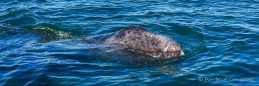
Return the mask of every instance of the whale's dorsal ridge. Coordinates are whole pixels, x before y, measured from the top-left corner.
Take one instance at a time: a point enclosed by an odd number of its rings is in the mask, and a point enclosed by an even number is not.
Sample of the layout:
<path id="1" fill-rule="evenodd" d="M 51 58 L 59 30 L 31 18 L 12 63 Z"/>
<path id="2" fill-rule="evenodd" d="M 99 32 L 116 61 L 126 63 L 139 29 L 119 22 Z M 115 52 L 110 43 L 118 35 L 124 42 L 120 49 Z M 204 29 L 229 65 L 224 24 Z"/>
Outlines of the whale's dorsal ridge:
<path id="1" fill-rule="evenodd" d="M 117 32 L 116 35 L 118 37 L 124 37 L 126 35 L 133 35 L 131 36 L 138 34 L 138 35 L 146 33 L 151 33 L 155 34 L 156 33 L 150 32 L 150 31 L 145 29 L 145 28 L 138 26 L 131 26 L 127 27 Z"/>
<path id="2" fill-rule="evenodd" d="M 138 26 L 130 26 L 128 27 L 127 27 L 123 29 L 120 31 L 119 32 L 132 31 L 142 31 L 147 32 L 145 31 L 150 32 L 142 27 Z"/>

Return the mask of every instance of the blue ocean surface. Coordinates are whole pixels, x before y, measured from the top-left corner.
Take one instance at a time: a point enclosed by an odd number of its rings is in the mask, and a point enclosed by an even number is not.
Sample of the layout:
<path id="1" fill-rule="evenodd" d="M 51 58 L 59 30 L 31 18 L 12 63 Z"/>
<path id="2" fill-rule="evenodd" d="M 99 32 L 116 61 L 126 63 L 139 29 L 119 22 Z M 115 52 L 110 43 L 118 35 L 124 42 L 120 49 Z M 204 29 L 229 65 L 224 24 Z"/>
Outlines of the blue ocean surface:
<path id="1" fill-rule="evenodd" d="M 184 85 L 205 86 L 259 86 L 259 1 L 255 0 L 0 0 L 0 85 L 3 86 L 107 86 L 180 86 Z M 180 44 L 185 55 L 177 59 L 165 60 L 152 60 L 147 56 L 133 52 L 129 52 L 119 46 L 113 46 L 105 44 L 98 44 L 85 42 L 79 39 L 87 37 L 115 32 L 132 25 L 140 26 L 150 31 L 168 36 L 176 41 Z"/>

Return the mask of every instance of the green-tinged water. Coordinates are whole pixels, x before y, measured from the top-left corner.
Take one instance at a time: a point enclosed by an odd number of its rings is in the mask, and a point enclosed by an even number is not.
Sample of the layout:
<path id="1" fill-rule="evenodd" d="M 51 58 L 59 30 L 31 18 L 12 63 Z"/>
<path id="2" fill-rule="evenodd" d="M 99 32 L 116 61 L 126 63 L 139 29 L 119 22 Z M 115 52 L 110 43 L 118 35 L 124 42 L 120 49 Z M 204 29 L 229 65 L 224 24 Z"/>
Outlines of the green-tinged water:
<path id="1" fill-rule="evenodd" d="M 259 53 L 258 55 L 259 47 L 259 2 L 255 0 L 220 1 L 192 0 L 151 0 L 147 1 L 143 0 L 136 1 L 124 0 L 121 1 L 111 0 L 106 1 L 94 0 L 33 0 L 29 1 L 25 0 L 2 0 L 0 3 L 0 85 L 7 86 L 20 86 L 25 85 L 34 86 L 58 86 L 56 85 L 71 86 L 93 85 L 100 86 L 108 85 L 121 86 L 129 85 L 152 86 L 195 85 L 211 85 L 215 86 L 222 85 L 238 86 L 242 85 L 249 86 L 254 86 L 259 85 Z M 126 51 L 119 46 L 112 46 L 104 44 L 98 44 L 90 43 L 80 40 L 81 38 L 115 32 L 132 25 L 137 25 L 147 29 L 150 31 L 165 35 L 175 40 L 181 45 L 186 55 L 178 59 L 164 60 L 149 60 L 146 55 Z"/>

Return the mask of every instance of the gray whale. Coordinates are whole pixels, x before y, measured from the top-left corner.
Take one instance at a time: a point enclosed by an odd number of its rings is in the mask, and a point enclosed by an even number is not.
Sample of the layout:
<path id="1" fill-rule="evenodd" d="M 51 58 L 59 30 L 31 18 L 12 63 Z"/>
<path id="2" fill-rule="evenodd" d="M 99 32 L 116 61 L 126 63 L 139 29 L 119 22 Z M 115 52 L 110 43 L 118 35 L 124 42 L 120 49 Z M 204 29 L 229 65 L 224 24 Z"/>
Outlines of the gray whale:
<path id="1" fill-rule="evenodd" d="M 130 26 L 113 33 L 102 35 L 94 36 L 86 38 L 85 40 L 89 42 L 107 44 L 116 44 L 125 46 L 129 49 L 135 52 L 142 53 L 151 56 L 155 58 L 176 58 L 184 55 L 184 53 L 181 48 L 181 47 L 177 42 L 170 38 L 166 36 L 156 33 L 149 31 L 139 26 Z"/>

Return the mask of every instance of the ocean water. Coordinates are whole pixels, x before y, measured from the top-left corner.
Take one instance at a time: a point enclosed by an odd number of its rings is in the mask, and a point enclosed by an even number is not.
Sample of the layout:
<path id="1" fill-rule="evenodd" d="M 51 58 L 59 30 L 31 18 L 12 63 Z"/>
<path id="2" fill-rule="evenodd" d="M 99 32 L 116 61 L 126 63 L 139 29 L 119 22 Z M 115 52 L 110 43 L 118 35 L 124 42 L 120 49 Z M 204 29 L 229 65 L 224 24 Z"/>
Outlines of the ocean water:
<path id="1" fill-rule="evenodd" d="M 259 12 L 259 1 L 255 0 L 159 0 L 57 0 L 0 0 L 0 86 L 52 86 L 102 86 L 106 85 L 121 86 L 129 85 L 152 86 L 194 85 L 219 86 L 225 85 L 232 86 L 255 86 L 259 85 Z M 181 45 L 186 55 L 178 59 L 158 60 L 150 60 L 147 56 L 125 51 L 120 46 L 114 47 L 109 45 L 88 43 L 79 39 L 86 37 L 114 32 L 132 25 L 138 25 L 151 31 L 165 35 L 175 40 Z"/>

